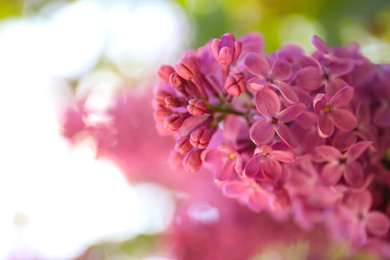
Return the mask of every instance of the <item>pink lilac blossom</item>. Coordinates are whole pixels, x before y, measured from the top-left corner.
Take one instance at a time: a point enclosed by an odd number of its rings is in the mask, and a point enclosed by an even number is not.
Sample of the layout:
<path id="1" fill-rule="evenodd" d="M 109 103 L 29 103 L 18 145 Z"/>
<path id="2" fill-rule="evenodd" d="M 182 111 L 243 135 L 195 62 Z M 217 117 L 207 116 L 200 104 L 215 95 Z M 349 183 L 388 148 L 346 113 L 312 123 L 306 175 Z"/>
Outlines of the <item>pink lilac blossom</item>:
<path id="1" fill-rule="evenodd" d="M 366 234 L 363 244 L 378 245 L 377 237 L 389 244 L 389 217 L 384 210 L 390 207 L 390 201 L 386 194 L 390 193 L 390 186 L 378 177 L 383 170 L 382 162 L 390 146 L 389 118 L 390 66 L 374 64 L 362 55 L 357 44 L 352 44 L 345 47 L 330 47 L 316 35 L 311 39 L 316 51 L 312 54 L 305 54 L 301 47 L 290 45 L 269 54 L 263 53 L 264 41 L 261 35 L 253 33 L 237 39 L 231 34 L 226 34 L 220 39 L 214 39 L 197 50 L 186 52 L 176 66 L 163 65 L 157 73 L 160 80 L 153 103 L 157 129 L 165 129 L 177 140 L 176 149 L 181 156 L 175 156 L 175 164 L 192 172 L 202 168 L 203 162 L 214 174 L 214 180 L 225 196 L 236 199 L 256 212 L 268 211 L 275 219 L 282 219 L 289 215 L 300 227 L 313 228 L 312 222 L 339 228 L 329 228 L 327 232 L 353 241 L 361 239 L 362 232 L 343 232 L 344 215 L 340 211 L 354 211 L 347 202 L 354 196 L 371 196 L 382 197 L 380 207 L 371 212 L 369 203 L 358 218 L 364 218 Z M 352 229 L 363 230 L 355 225 Z M 373 220 L 382 221 L 377 225 Z"/>

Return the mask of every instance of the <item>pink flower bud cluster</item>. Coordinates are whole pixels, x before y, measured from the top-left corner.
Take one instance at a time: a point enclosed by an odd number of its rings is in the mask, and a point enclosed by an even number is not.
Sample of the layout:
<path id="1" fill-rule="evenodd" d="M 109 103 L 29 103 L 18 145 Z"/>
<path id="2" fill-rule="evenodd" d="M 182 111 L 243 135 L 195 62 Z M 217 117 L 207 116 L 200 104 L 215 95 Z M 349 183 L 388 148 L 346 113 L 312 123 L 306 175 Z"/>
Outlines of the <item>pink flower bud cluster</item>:
<path id="1" fill-rule="evenodd" d="M 189 172 L 196 172 L 204 164 L 213 171 L 214 180 L 226 197 L 235 198 L 255 212 L 267 211 L 277 219 L 288 216 L 303 228 L 308 229 L 319 223 L 329 226 L 329 231 L 335 236 L 348 239 L 356 246 L 377 244 L 389 246 L 390 210 L 390 172 L 388 168 L 390 141 L 390 65 L 374 64 L 362 55 L 357 44 L 352 44 L 345 47 L 330 47 L 315 35 L 311 40 L 317 50 L 311 55 L 307 54 L 298 46 L 288 45 L 270 54 L 263 53 L 264 41 L 259 33 L 248 34 L 237 40 L 232 34 L 227 33 L 220 39 L 214 39 L 196 51 L 188 51 L 174 67 L 163 65 L 157 73 L 159 81 L 155 88 L 153 104 L 156 126 L 160 133 L 174 136 L 177 141 L 170 157 L 172 164 Z"/>

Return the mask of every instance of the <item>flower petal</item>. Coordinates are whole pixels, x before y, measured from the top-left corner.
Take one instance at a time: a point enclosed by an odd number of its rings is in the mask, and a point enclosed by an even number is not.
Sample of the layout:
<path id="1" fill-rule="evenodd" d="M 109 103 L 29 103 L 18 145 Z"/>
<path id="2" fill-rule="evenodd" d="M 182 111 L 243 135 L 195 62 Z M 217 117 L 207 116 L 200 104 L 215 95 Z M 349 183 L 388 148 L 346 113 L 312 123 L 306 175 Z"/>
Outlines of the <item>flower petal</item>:
<path id="1" fill-rule="evenodd" d="M 373 117 L 373 122 L 377 125 L 383 127 L 389 127 L 390 125 L 390 119 L 389 121 L 390 115 L 390 106 L 385 102 L 383 102 L 381 106 L 375 110 Z"/>
<path id="2" fill-rule="evenodd" d="M 265 119 L 259 119 L 251 126 L 250 131 L 250 137 L 253 142 L 257 145 L 267 144 L 274 138 L 275 132 L 274 128 L 272 123 L 269 122 Z"/>
<path id="3" fill-rule="evenodd" d="M 326 138 L 330 136 L 334 133 L 334 124 L 333 122 L 327 114 L 326 114 L 323 113 L 319 115 L 318 120 L 318 131 L 319 135 L 323 138 Z"/>
<path id="4" fill-rule="evenodd" d="M 348 162 L 350 162 L 354 161 L 360 157 L 363 154 L 365 150 L 371 146 L 372 142 L 370 141 L 361 141 L 351 146 L 345 154 L 345 156 L 348 160 Z"/>
<path id="5" fill-rule="evenodd" d="M 332 96 L 334 95 L 343 88 L 349 85 L 343 80 L 339 78 L 332 77 L 327 81 L 325 81 L 325 92 L 330 95 Z"/>
<path id="6" fill-rule="evenodd" d="M 357 122 L 356 118 L 353 113 L 346 109 L 341 108 L 337 108 L 335 109 L 331 109 L 330 116 L 335 126 L 341 130 L 347 131 L 355 129 L 357 126 Z"/>
<path id="7" fill-rule="evenodd" d="M 294 149 L 297 145 L 294 137 L 293 136 L 289 127 L 284 124 L 277 124 L 275 129 L 280 138 L 289 146 Z"/>
<path id="8" fill-rule="evenodd" d="M 363 190 L 363 191 L 355 193 L 351 193 L 345 196 L 343 200 L 343 201 L 354 213 L 355 214 L 361 214 L 366 215 L 371 207 L 372 203 L 372 198 L 373 200 L 371 193 L 367 190 Z"/>
<path id="9" fill-rule="evenodd" d="M 236 160 L 226 160 L 215 170 L 214 175 L 214 179 L 217 181 L 223 182 L 228 180 L 232 175 L 234 171 L 235 161 Z"/>
<path id="10" fill-rule="evenodd" d="M 254 156 L 249 160 L 244 169 L 243 175 L 248 178 L 251 178 L 255 176 L 259 173 L 261 169 L 262 159 L 264 157 L 260 156 Z"/>
<path id="11" fill-rule="evenodd" d="M 302 103 L 298 103 L 290 106 L 282 111 L 278 114 L 278 119 L 279 119 L 284 122 L 287 123 L 293 120 L 297 117 L 301 115 L 306 109 L 306 106 L 303 104 Z"/>
<path id="12" fill-rule="evenodd" d="M 248 71 L 257 76 L 262 76 L 267 75 L 270 69 L 269 63 L 267 59 L 263 56 L 259 54 L 255 53 L 248 53 L 245 58 L 245 66 Z"/>
<path id="13" fill-rule="evenodd" d="M 338 131 L 334 136 L 332 140 L 332 144 L 338 149 L 341 151 L 345 151 L 346 150 L 354 144 L 356 143 L 357 139 L 358 136 L 356 132 L 352 131 Z"/>
<path id="14" fill-rule="evenodd" d="M 315 112 L 317 113 L 321 113 L 321 112 L 328 104 L 329 99 L 330 101 L 330 95 L 321 93 L 319 94 L 317 94 L 313 99 L 313 107 Z"/>
<path id="15" fill-rule="evenodd" d="M 259 113 L 263 115 L 265 117 L 271 117 L 278 113 L 280 110 L 281 104 L 278 95 L 272 90 L 268 88 L 262 88 L 256 93 L 255 102 L 256 107 Z"/>
<path id="16" fill-rule="evenodd" d="M 333 163 L 329 163 L 323 167 L 321 174 L 321 177 L 324 184 L 325 185 L 330 186 L 334 185 L 339 182 L 343 174 L 343 171 L 341 166 L 337 164 Z"/>
<path id="17" fill-rule="evenodd" d="M 223 193 L 226 197 L 233 198 L 239 198 L 247 196 L 249 191 L 248 189 L 249 189 L 248 185 L 241 181 L 232 181 L 225 183 L 225 184 L 222 189 Z"/>
<path id="18" fill-rule="evenodd" d="M 363 185 L 364 183 L 364 176 L 363 169 L 360 163 L 355 161 L 350 163 L 349 163 L 345 166 L 345 170 L 344 177 L 345 181 L 350 185 L 354 187 L 359 187 Z"/>
<path id="19" fill-rule="evenodd" d="M 277 160 L 273 159 L 267 159 L 262 162 L 262 172 L 264 177 L 268 180 L 272 182 L 276 182 L 276 181 L 280 180 L 282 173 L 282 168 L 280 164 Z"/>
<path id="20" fill-rule="evenodd" d="M 327 162 L 338 161 L 339 159 L 339 158 L 343 157 L 342 153 L 339 150 L 332 146 L 324 145 L 322 146 L 316 147 L 317 157 L 318 162 Z"/>
<path id="21" fill-rule="evenodd" d="M 281 162 L 291 163 L 294 162 L 294 161 L 296 157 L 294 153 L 289 151 L 275 150 L 273 152 L 269 154 L 269 157 L 277 160 Z"/>
<path id="22" fill-rule="evenodd" d="M 281 59 L 277 59 L 274 63 L 272 68 L 271 77 L 273 79 L 277 79 L 283 81 L 287 80 L 291 78 L 293 72 L 291 63 Z"/>
<path id="23" fill-rule="evenodd" d="M 366 221 L 366 226 L 368 231 L 372 234 L 378 236 L 382 236 L 386 234 L 389 230 L 390 226 L 390 222 L 388 217 L 383 213 L 378 211 L 372 211 L 367 214 Z"/>
<path id="24" fill-rule="evenodd" d="M 279 80 L 275 80 L 274 84 L 272 86 L 280 91 L 280 92 L 287 102 L 291 103 L 295 103 L 299 102 L 298 96 L 297 95 L 294 91 L 289 84 L 286 83 Z"/>
<path id="25" fill-rule="evenodd" d="M 341 76 L 346 74 L 352 70 L 354 66 L 354 60 L 350 59 L 338 59 L 328 65 L 329 73 L 330 74 L 335 77 Z"/>
<path id="26" fill-rule="evenodd" d="M 350 86 L 346 86 L 339 91 L 331 98 L 329 102 L 329 106 L 334 107 L 343 107 L 347 106 L 352 99 L 354 95 L 354 88 Z"/>
<path id="27" fill-rule="evenodd" d="M 291 207 L 291 199 L 287 191 L 283 188 L 282 188 L 274 191 L 275 198 L 273 202 L 273 207 L 274 205 L 275 210 L 286 211 L 284 210 L 289 210 Z"/>
<path id="28" fill-rule="evenodd" d="M 321 39 L 318 36 L 314 35 L 311 39 L 312 44 L 316 47 L 316 48 L 324 53 L 330 53 L 330 49 L 328 45 Z"/>
<path id="29" fill-rule="evenodd" d="M 248 202 L 248 206 L 251 210 L 256 212 L 260 212 L 266 208 L 268 204 L 268 198 L 265 193 L 261 192 L 258 188 L 252 188 L 249 197 Z"/>
<path id="30" fill-rule="evenodd" d="M 223 152 L 222 152 L 216 148 L 210 148 L 205 150 L 204 150 L 201 155 L 201 160 L 207 163 L 218 164 L 222 162 L 223 161 L 223 157 L 227 154 Z"/>
<path id="31" fill-rule="evenodd" d="M 315 67 L 307 67 L 302 69 L 297 73 L 296 78 L 295 80 L 298 85 L 299 86 L 305 89 L 312 90 L 316 90 L 323 86 L 324 84 L 324 80 L 323 73 L 319 68 Z"/>

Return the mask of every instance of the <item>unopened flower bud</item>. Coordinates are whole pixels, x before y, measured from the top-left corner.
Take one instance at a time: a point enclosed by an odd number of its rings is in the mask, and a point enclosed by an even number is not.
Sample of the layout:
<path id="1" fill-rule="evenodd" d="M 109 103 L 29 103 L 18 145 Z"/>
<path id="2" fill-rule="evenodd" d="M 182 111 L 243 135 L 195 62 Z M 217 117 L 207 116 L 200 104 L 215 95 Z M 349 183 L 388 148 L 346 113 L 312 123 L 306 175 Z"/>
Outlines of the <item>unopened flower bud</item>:
<path id="1" fill-rule="evenodd" d="M 172 111 L 169 109 L 163 106 L 160 106 L 154 111 L 153 116 L 156 122 L 162 122 L 166 119 L 164 118 L 172 114 Z"/>
<path id="2" fill-rule="evenodd" d="M 212 51 L 216 60 L 222 65 L 229 65 L 236 61 L 241 53 L 242 47 L 242 46 L 241 42 L 235 40 L 235 38 L 232 34 L 228 33 L 227 33 L 223 35 L 221 39 L 214 39 L 211 46 Z"/>
<path id="3" fill-rule="evenodd" d="M 190 140 L 188 136 L 183 136 L 176 142 L 175 149 L 177 151 L 181 154 L 187 154 L 193 147 L 190 142 Z"/>
<path id="4" fill-rule="evenodd" d="M 179 107 L 181 106 L 183 102 L 181 102 L 178 98 L 171 96 L 169 96 L 165 98 L 165 105 L 168 107 Z"/>
<path id="5" fill-rule="evenodd" d="M 172 150 L 169 156 L 169 159 L 168 159 L 170 167 L 174 169 L 182 169 L 183 167 L 183 163 L 184 155 L 181 154 L 175 150 Z"/>
<path id="6" fill-rule="evenodd" d="M 183 57 L 175 67 L 177 73 L 183 78 L 187 80 L 190 80 L 194 78 L 198 72 L 199 71 L 198 66 L 196 62 L 195 58 L 189 57 Z"/>
<path id="7" fill-rule="evenodd" d="M 228 76 L 225 83 L 224 87 L 228 94 L 232 95 L 233 96 L 238 96 L 245 91 L 246 87 L 246 81 L 243 76 L 242 74 L 233 74 L 232 76 Z"/>
<path id="8" fill-rule="evenodd" d="M 204 100 L 197 98 L 196 98 L 189 100 L 189 104 L 187 107 L 188 112 L 192 115 L 195 116 L 200 116 L 206 113 L 208 109 L 206 104 Z"/>
<path id="9" fill-rule="evenodd" d="M 155 92 L 154 97 L 153 103 L 157 106 L 165 105 L 166 101 L 165 101 L 167 97 L 172 95 L 172 93 L 159 89 L 159 90 Z"/>
<path id="10" fill-rule="evenodd" d="M 189 152 L 187 153 L 183 160 L 183 166 L 186 171 L 191 172 L 196 172 L 201 167 L 202 163 L 200 156 L 201 154 L 200 150 L 194 149 L 193 149 Z"/>
<path id="11" fill-rule="evenodd" d="M 184 93 L 184 79 L 180 77 L 177 73 L 173 73 L 170 75 L 169 82 L 175 89 L 176 89 L 180 92 Z"/>
<path id="12" fill-rule="evenodd" d="M 190 142 L 194 147 L 198 147 L 199 149 L 203 149 L 207 148 L 208 145 L 210 140 L 210 132 L 207 128 L 203 127 L 199 127 L 192 132 L 190 138 Z"/>
<path id="13" fill-rule="evenodd" d="M 170 83 L 170 75 L 175 72 L 174 68 L 168 65 L 162 65 L 159 69 L 157 73 L 157 76 L 160 81 L 164 83 Z"/>
<path id="14" fill-rule="evenodd" d="M 164 127 L 171 131 L 175 131 L 179 130 L 183 123 L 184 119 L 180 114 L 173 114 L 166 117 L 165 116 L 164 123 Z"/>

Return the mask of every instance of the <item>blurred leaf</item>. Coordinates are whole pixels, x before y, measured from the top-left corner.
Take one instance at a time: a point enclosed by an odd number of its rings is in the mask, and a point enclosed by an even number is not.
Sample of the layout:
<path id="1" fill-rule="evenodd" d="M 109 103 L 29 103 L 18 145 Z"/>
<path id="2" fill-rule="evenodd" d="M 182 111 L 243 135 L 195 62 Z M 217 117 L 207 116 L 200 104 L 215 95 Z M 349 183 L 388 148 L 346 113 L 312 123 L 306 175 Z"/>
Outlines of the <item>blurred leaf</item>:
<path id="1" fill-rule="evenodd" d="M 23 12 L 23 10 L 24 0 L 0 0 L 0 19 L 3 19 L 7 17 L 14 16 L 22 16 Z"/>
<path id="2" fill-rule="evenodd" d="M 135 238 L 130 239 L 123 241 L 117 241 L 119 242 L 111 241 L 103 242 L 92 246 L 86 250 L 83 254 L 73 260 L 84 260 L 90 259 L 99 260 L 120 259 L 122 258 L 130 260 L 136 260 L 144 258 L 152 254 L 157 251 L 158 245 L 158 238 L 152 235 L 140 235 Z"/>

